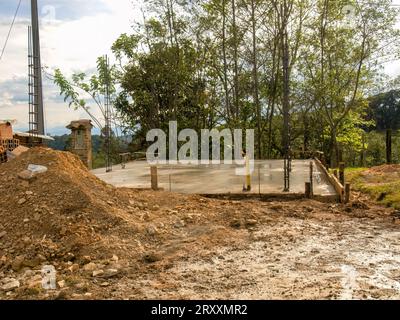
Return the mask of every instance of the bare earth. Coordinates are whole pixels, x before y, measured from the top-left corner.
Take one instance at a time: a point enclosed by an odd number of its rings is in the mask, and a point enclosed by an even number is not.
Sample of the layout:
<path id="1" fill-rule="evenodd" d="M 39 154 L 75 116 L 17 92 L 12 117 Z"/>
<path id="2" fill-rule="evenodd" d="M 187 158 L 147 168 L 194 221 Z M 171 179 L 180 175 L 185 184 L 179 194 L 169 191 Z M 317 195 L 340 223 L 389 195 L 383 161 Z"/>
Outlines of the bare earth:
<path id="1" fill-rule="evenodd" d="M 358 217 L 341 213 L 338 209 L 306 201 L 292 203 L 249 203 L 249 207 L 259 207 L 254 211 L 261 216 L 259 225 L 237 231 L 234 237 L 241 240 L 230 245 L 206 247 L 182 257 L 169 268 L 161 273 L 157 270 L 120 284 L 117 288 L 136 292 L 129 298 L 165 299 L 400 299 L 400 245 L 398 241 L 400 234 L 399 225 L 394 224 L 386 218 L 375 218 L 359 211 Z M 320 208 L 311 212 L 311 206 Z"/>
<path id="2" fill-rule="evenodd" d="M 269 201 L 250 200 L 240 201 L 210 199 L 199 196 L 116 188 L 101 181 L 86 170 L 78 159 L 70 154 L 35 148 L 18 159 L 0 166 L 0 188 L 3 195 L 0 199 L 0 299 L 255 299 L 400 299 L 400 223 L 392 216 L 393 210 L 373 205 L 358 194 L 348 206 L 309 200 L 286 201 L 277 199 Z M 30 163 L 48 166 L 49 171 L 30 181 L 21 180 L 17 175 Z M 44 265 L 55 266 L 58 286 L 53 290 L 43 290 L 41 272 Z"/>

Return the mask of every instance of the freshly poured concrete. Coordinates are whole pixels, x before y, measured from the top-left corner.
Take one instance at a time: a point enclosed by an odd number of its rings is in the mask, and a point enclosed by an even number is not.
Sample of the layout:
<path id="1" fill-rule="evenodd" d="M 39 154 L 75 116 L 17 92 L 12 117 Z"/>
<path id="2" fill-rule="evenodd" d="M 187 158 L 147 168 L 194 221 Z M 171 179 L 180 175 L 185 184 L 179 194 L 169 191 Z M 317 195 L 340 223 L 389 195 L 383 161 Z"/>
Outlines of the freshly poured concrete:
<path id="1" fill-rule="evenodd" d="M 180 165 L 158 165 L 158 175 L 159 187 L 167 191 L 192 194 L 212 194 L 241 193 L 245 179 L 243 176 L 237 176 L 234 169 L 242 166 L 222 164 L 216 165 Z M 92 170 L 94 174 L 104 181 L 117 187 L 146 188 L 150 188 L 150 165 L 145 161 L 137 161 L 126 164 L 126 168 L 122 169 L 120 165 L 114 167 L 112 172 L 106 174 L 105 169 L 100 169 Z M 261 161 L 255 161 L 255 169 L 252 175 L 252 188 L 251 193 L 279 193 L 283 191 L 283 160 L 263 160 Z M 297 193 L 303 193 L 305 188 L 305 182 L 309 182 L 309 172 L 310 160 L 294 160 L 292 163 L 292 171 L 290 177 L 290 192 Z M 314 163 L 314 193 L 320 195 L 335 195 L 335 190 L 326 180 L 324 175 Z"/>

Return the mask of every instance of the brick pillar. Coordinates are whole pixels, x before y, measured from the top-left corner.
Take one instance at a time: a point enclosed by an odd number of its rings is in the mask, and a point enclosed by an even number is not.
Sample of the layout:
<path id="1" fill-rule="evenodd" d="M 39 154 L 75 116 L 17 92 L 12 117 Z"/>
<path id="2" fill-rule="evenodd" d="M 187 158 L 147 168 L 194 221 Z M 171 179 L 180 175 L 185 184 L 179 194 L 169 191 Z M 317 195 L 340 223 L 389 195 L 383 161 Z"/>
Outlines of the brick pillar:
<path id="1" fill-rule="evenodd" d="M 90 120 L 80 120 L 76 121 L 72 121 L 70 125 L 66 127 L 71 130 L 71 143 L 69 151 L 79 156 L 83 163 L 90 169 L 92 169 L 92 140 L 91 131 L 93 127 Z"/>

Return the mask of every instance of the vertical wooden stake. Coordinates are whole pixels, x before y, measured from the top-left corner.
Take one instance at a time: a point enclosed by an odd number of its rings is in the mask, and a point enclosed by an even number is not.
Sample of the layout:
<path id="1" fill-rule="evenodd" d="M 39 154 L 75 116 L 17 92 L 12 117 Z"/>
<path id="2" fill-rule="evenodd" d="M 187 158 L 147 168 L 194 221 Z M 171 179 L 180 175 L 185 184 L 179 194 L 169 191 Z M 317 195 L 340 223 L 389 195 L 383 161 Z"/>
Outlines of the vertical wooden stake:
<path id="1" fill-rule="evenodd" d="M 338 171 L 339 170 L 335 169 L 333 171 L 334 176 L 337 178 L 338 178 Z"/>
<path id="2" fill-rule="evenodd" d="M 313 188 L 313 163 L 311 160 L 310 165 L 310 196 L 312 197 L 314 195 Z"/>
<path id="3" fill-rule="evenodd" d="M 305 185 L 305 197 L 309 199 L 311 199 L 311 184 L 310 182 L 306 182 Z"/>
<path id="4" fill-rule="evenodd" d="M 346 183 L 345 186 L 345 203 L 349 203 L 350 201 L 351 187 L 350 183 Z"/>
<path id="5" fill-rule="evenodd" d="M 158 189 L 158 177 L 157 168 L 156 166 L 152 166 L 150 167 L 151 171 L 151 186 L 152 190 L 157 191 Z"/>

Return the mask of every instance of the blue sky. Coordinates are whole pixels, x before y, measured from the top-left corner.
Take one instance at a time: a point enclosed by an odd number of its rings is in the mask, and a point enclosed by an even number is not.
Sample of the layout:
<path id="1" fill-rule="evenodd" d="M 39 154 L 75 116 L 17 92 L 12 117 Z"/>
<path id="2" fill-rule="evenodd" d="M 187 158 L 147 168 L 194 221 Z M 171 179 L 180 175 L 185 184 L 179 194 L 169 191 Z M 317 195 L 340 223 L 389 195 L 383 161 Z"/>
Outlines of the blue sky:
<path id="1" fill-rule="evenodd" d="M 78 19 L 83 16 L 95 15 L 99 12 L 112 12 L 112 11 L 109 5 L 101 1 L 95 0 L 39 0 L 40 12 L 42 16 L 46 14 L 46 8 L 50 6 L 55 8 L 57 15 L 57 19 L 64 21 Z M 2 0 L 0 3 L 0 17 L 7 19 L 14 14 L 18 1 L 19 0 Z M 23 17 L 27 18 L 30 17 L 30 0 L 22 0 L 21 7 L 19 13 L 19 17 Z"/>
<path id="2" fill-rule="evenodd" d="M 95 66 L 96 58 L 101 55 L 110 54 L 111 45 L 120 34 L 131 32 L 131 26 L 142 17 L 140 10 L 143 0 L 38 0 L 39 6 L 42 55 L 42 65 L 47 67 L 49 71 L 59 68 L 68 76 L 77 71 L 90 72 Z M 27 130 L 28 120 L 27 35 L 27 28 L 30 23 L 30 0 L 22 0 L 22 4 L 4 56 L 0 63 L 0 119 L 17 119 L 16 130 Z M 64 127 L 71 121 L 88 117 L 84 111 L 74 111 L 68 108 L 68 104 L 63 101 L 56 86 L 50 80 L 44 79 L 44 91 L 45 113 L 47 133 L 54 134 L 60 134 L 68 132 Z M 19 0 L 0 0 L 0 47 L 2 47 Z M 387 73 L 391 76 L 400 75 L 400 62 L 397 61 L 386 66 Z M 98 115 L 97 109 L 93 107 L 90 111 Z M 394 0 L 395 4 L 400 4 L 400 0 Z"/>
<path id="3" fill-rule="evenodd" d="M 42 59 L 42 66 L 46 67 L 50 72 L 56 68 L 60 68 L 67 76 L 77 71 L 89 72 L 95 68 L 97 57 L 106 54 L 110 54 L 110 48 L 115 39 L 122 33 L 131 32 L 131 25 L 142 16 L 139 11 L 142 0 L 38 0 L 40 20 Z M 17 119 L 15 130 L 27 130 L 28 122 L 27 34 L 27 29 L 30 22 L 30 0 L 22 0 L 21 7 L 4 56 L 0 63 L 0 119 Z M 88 118 L 84 111 L 72 111 L 59 95 L 58 88 L 49 80 L 44 77 L 44 97 L 47 134 L 61 134 L 69 131 L 64 127 L 72 120 Z M 0 47 L 3 46 L 13 16 L 19 0 L 0 0 Z M 99 115 L 94 105 L 91 112 Z"/>

